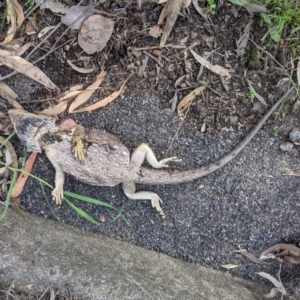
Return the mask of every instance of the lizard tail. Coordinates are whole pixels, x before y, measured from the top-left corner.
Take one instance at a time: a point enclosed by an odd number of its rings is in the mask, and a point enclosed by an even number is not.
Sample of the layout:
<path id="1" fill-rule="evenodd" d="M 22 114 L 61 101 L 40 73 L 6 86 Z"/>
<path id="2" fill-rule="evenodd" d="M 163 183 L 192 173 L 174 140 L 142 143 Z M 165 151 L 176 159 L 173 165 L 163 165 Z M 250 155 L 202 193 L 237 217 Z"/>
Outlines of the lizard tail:
<path id="1" fill-rule="evenodd" d="M 259 122 L 239 145 L 227 155 L 216 162 L 193 170 L 181 171 L 156 170 L 142 167 L 139 175 L 137 180 L 135 180 L 136 183 L 153 185 L 160 184 L 173 184 L 185 182 L 193 180 L 199 178 L 203 177 L 219 169 L 228 163 L 238 154 L 243 150 L 248 143 L 249 143 L 271 115 L 286 98 L 294 89 L 294 87 L 292 87 L 275 103 Z"/>

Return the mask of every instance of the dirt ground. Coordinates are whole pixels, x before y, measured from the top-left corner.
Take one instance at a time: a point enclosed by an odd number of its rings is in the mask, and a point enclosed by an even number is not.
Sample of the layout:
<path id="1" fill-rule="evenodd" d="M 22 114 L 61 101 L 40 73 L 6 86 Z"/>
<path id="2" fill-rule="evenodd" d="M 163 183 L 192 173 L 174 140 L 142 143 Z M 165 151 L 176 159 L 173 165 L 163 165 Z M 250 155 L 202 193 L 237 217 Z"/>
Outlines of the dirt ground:
<path id="1" fill-rule="evenodd" d="M 205 21 L 191 5 L 188 13 L 178 18 L 167 42 L 173 46 L 158 49 L 159 40 L 149 36 L 148 29 L 157 23 L 162 7 L 150 2 L 144 4 L 142 10 L 137 10 L 134 2 L 130 4 L 119 1 L 105 1 L 96 8 L 106 12 L 115 22 L 113 34 L 103 51 L 92 55 L 85 54 L 76 42 L 78 32 L 74 30 L 63 34 L 67 27 L 63 25 L 32 57 L 33 61 L 44 55 L 61 35 L 60 45 L 65 43 L 71 47 L 58 49 L 37 64 L 62 91 L 78 83 L 88 86 L 102 69 L 108 72 L 100 90 L 95 92 L 90 103 L 106 96 L 119 89 L 123 81 L 132 73 L 123 95 L 106 107 L 92 112 L 71 116 L 78 122 L 89 128 L 104 129 L 117 136 L 131 150 L 143 142 L 147 142 L 159 157 L 163 158 L 170 147 L 168 155 L 176 155 L 183 161 L 171 167 L 185 170 L 216 161 L 234 148 L 260 119 L 266 108 L 256 99 L 251 99 L 245 95 L 249 91 L 248 80 L 270 107 L 287 89 L 286 79 L 289 75 L 263 51 L 258 52 L 262 65 L 259 70 L 248 70 L 248 57 L 255 46 L 250 40 L 243 56 L 237 52 L 236 42 L 251 19 L 246 11 L 224 2 L 211 18 L 212 22 Z M 279 148 L 280 143 L 286 141 L 289 131 L 295 127 L 300 127 L 297 111 L 293 111 L 293 99 L 281 108 L 281 114 L 287 112 L 287 116 L 281 120 L 273 118 L 238 157 L 224 168 L 200 180 L 184 184 L 165 186 L 139 186 L 137 190 L 150 190 L 159 194 L 164 201 L 162 207 L 167 217 L 163 219 L 155 212 L 147 201 L 136 201 L 128 200 L 120 187 L 91 187 L 67 176 L 65 186 L 66 190 L 103 200 L 123 209 L 130 226 L 120 219 L 112 224 L 98 227 L 80 218 L 65 204 L 59 207 L 52 204 L 52 208 L 63 222 L 105 235 L 170 255 L 184 260 L 227 272 L 249 279 L 266 283 L 256 272 L 264 271 L 276 276 L 280 264 L 269 266 L 258 265 L 244 258 L 238 257 L 231 252 L 242 247 L 257 256 L 265 249 L 279 242 L 299 242 L 299 176 L 285 176 L 287 167 L 297 173 L 299 158 L 298 148 L 294 148 L 291 152 L 282 152 Z M 55 104 L 55 100 L 46 100 L 57 95 L 22 75 L 16 75 L 4 81 L 19 95 L 18 100 L 26 110 L 41 110 Z M 259 17 L 255 15 L 249 37 L 273 56 L 289 71 L 291 54 L 288 44 L 274 45 L 267 39 L 261 42 L 265 28 L 259 26 Z M 27 211 L 54 218 L 44 198 L 39 184 L 30 178 L 21 196 L 22 204 Z M 224 83 L 221 77 L 205 69 L 198 79 L 200 65 L 188 51 L 188 47 L 195 44 L 192 49 L 200 55 L 212 51 L 211 62 L 231 70 L 231 78 Z M 176 92 L 180 100 L 202 82 L 207 82 L 208 88 L 192 102 L 183 123 L 172 109 L 172 100 Z M 299 266 L 283 264 L 280 276 L 283 283 L 292 293 L 299 289 Z M 43 153 L 36 161 L 33 173 L 53 183 L 54 169 Z M 110 211 L 78 201 L 73 202 L 97 220 L 109 220 L 112 215 Z M 61 18 L 49 10 L 37 10 L 36 16 L 39 27 L 57 25 Z M 81 74 L 75 71 L 66 63 L 66 59 L 79 60 L 76 65 L 83 67 L 96 67 L 96 72 L 89 74 Z M 21 157 L 24 150 L 15 137 L 13 143 Z M 237 268 L 229 270 L 222 268 L 223 264 L 237 264 Z M 2 66 L 0 70 L 2 76 L 11 73 Z M 10 108 L 3 100 L 2 112 Z M 76 4 L 71 1 L 60 1 L 69 6 Z"/>

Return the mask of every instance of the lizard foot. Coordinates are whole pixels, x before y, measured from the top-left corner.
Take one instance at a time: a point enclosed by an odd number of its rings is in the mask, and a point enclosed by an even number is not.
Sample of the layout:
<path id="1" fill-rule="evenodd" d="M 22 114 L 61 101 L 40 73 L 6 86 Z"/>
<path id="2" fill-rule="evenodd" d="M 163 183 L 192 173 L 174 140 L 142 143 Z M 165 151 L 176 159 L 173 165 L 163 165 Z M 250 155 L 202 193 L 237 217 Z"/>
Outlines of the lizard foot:
<path id="1" fill-rule="evenodd" d="M 72 143 L 72 152 L 75 158 L 79 159 L 80 163 L 83 164 L 85 159 L 86 151 L 84 139 L 85 131 L 84 127 L 80 125 L 76 125 L 72 130 L 73 130 Z"/>
<path id="2" fill-rule="evenodd" d="M 176 156 L 173 157 L 171 157 L 163 159 L 158 162 L 158 164 L 157 168 L 159 168 L 166 167 L 166 168 L 170 166 L 166 163 L 171 162 L 181 162 L 182 160 L 177 158 Z"/>
<path id="3" fill-rule="evenodd" d="M 54 200 L 56 204 L 60 205 L 62 204 L 63 194 L 63 189 L 60 187 L 56 187 L 52 192 L 53 200 Z"/>
<path id="4" fill-rule="evenodd" d="M 151 203 L 152 207 L 156 209 L 159 214 L 160 214 L 164 219 L 165 215 L 160 205 L 160 203 L 164 203 L 163 202 L 159 196 L 157 195 L 153 196 L 152 195 Z"/>

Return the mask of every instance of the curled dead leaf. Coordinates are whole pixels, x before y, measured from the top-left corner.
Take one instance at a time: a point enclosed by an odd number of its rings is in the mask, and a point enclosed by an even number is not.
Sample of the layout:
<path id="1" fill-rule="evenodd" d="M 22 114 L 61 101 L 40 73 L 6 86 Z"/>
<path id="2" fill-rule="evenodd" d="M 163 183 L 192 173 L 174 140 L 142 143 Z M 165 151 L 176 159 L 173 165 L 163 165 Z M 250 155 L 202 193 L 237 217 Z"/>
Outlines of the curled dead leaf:
<path id="1" fill-rule="evenodd" d="M 75 65 L 69 60 L 67 60 L 67 63 L 75 70 L 80 73 L 86 74 L 91 73 L 95 71 L 95 68 L 90 69 L 82 68 L 78 67 Z"/>
<path id="2" fill-rule="evenodd" d="M 8 24 L 10 24 L 7 33 L 7 35 L 2 44 L 6 44 L 10 42 L 13 38 L 17 30 L 22 24 L 24 20 L 24 16 L 22 7 L 17 0 L 6 0 L 7 4 L 6 8 L 7 12 L 6 19 Z"/>

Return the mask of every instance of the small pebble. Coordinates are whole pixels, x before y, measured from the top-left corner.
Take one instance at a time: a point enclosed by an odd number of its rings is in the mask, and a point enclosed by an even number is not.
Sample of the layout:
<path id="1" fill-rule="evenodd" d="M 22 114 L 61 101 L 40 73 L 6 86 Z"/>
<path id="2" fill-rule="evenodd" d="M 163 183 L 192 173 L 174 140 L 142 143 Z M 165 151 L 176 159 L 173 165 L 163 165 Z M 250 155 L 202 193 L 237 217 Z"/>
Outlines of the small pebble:
<path id="1" fill-rule="evenodd" d="M 285 142 L 280 145 L 280 150 L 286 152 L 291 151 L 293 149 L 294 145 L 294 144 L 289 142 Z"/>
<path id="2" fill-rule="evenodd" d="M 298 128 L 294 128 L 290 131 L 289 136 L 289 140 L 293 142 L 299 142 L 300 140 L 300 132 Z"/>

